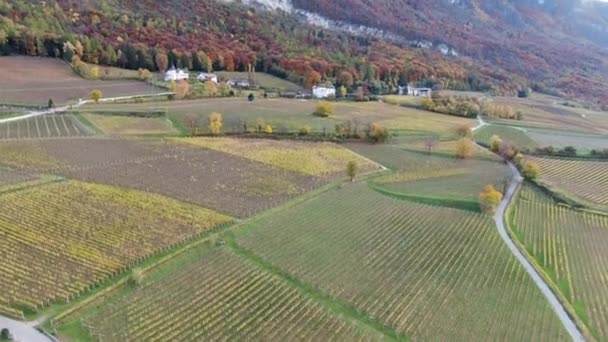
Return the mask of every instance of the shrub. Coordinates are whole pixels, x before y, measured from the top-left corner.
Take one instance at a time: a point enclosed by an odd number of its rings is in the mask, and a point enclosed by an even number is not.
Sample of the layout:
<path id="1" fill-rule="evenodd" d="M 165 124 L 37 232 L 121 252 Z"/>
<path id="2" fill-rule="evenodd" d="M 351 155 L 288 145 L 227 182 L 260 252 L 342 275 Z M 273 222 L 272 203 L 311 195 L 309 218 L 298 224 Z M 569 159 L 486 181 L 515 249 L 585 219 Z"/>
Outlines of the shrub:
<path id="1" fill-rule="evenodd" d="M 209 115 L 208 120 L 208 126 L 209 130 L 212 135 L 220 135 L 222 131 L 223 125 L 223 118 L 221 113 L 214 112 Z"/>
<path id="2" fill-rule="evenodd" d="M 321 101 L 317 106 L 317 107 L 313 115 L 320 117 L 328 117 L 334 113 L 334 107 L 332 103 L 325 101 Z"/>
<path id="3" fill-rule="evenodd" d="M 52 98 L 49 98 L 47 107 L 49 108 L 47 109 L 51 109 L 54 108 L 54 100 L 53 102 Z"/>
<path id="4" fill-rule="evenodd" d="M 493 135 L 490 140 L 490 150 L 495 153 L 498 153 L 501 145 L 502 145 L 503 142 L 501 138 L 497 135 Z"/>
<path id="5" fill-rule="evenodd" d="M 522 174 L 524 178 L 530 180 L 534 180 L 538 178 L 540 174 L 540 167 L 537 163 L 529 161 L 525 162 L 522 168 Z"/>
<path id="6" fill-rule="evenodd" d="M 309 135 L 311 132 L 311 127 L 307 125 L 307 126 L 302 127 L 299 131 L 299 135 L 304 136 Z"/>
<path id="7" fill-rule="evenodd" d="M 354 180 L 356 176 L 358 170 L 358 166 L 356 161 L 349 161 L 347 165 L 346 172 L 352 183 Z"/>
<path id="8" fill-rule="evenodd" d="M 475 148 L 473 141 L 469 138 L 465 138 L 467 137 L 461 139 L 458 143 L 456 147 L 456 153 L 459 158 L 464 159 L 472 158 L 474 156 L 474 152 Z"/>
<path id="9" fill-rule="evenodd" d="M 466 124 L 462 124 L 456 128 L 456 134 L 461 138 L 467 137 L 471 138 L 473 135 L 473 131 L 470 125 Z"/>
<path id="10" fill-rule="evenodd" d="M 129 285 L 133 287 L 138 287 L 142 284 L 144 277 L 143 272 L 140 268 L 136 268 L 132 270 L 132 271 L 128 281 Z"/>
<path id="11" fill-rule="evenodd" d="M 95 66 L 89 70 L 89 75 L 91 79 L 95 80 L 99 79 L 100 75 L 99 67 Z"/>
<path id="12" fill-rule="evenodd" d="M 255 100 L 255 97 L 253 93 L 250 93 L 248 96 L 248 100 L 251 102 Z"/>
<path id="13" fill-rule="evenodd" d="M 500 144 L 499 151 L 499 155 L 505 159 L 506 160 L 512 160 L 518 152 L 514 146 L 511 143 L 504 141 Z"/>
<path id="14" fill-rule="evenodd" d="M 337 137 L 341 138 L 345 138 L 347 134 L 347 130 L 345 125 L 340 123 L 335 125 L 335 133 Z"/>
<path id="15" fill-rule="evenodd" d="M 370 123 L 368 130 L 367 135 L 370 140 L 375 143 L 380 143 L 384 142 L 389 138 L 389 134 L 388 129 L 385 128 L 376 123 L 372 123 L 371 125 Z"/>
<path id="16" fill-rule="evenodd" d="M 523 167 L 524 163 L 525 162 L 524 157 L 521 153 L 518 153 L 514 156 L 513 161 L 517 167 L 521 169 Z"/>
<path id="17" fill-rule="evenodd" d="M 92 90 L 90 94 L 90 98 L 97 104 L 98 104 L 100 100 L 103 96 L 103 92 L 102 94 L 101 90 Z"/>
<path id="18" fill-rule="evenodd" d="M 138 78 L 143 81 L 150 79 L 152 75 L 151 75 L 150 71 L 144 68 L 139 68 L 138 71 Z"/>
<path id="19" fill-rule="evenodd" d="M 269 124 L 267 124 L 264 130 L 265 133 L 267 134 L 271 134 L 273 133 L 273 129 L 271 125 Z"/>
<path id="20" fill-rule="evenodd" d="M 481 210 L 486 213 L 491 214 L 495 213 L 496 209 L 502 200 L 503 194 L 496 190 L 493 185 L 487 185 L 480 193 L 478 198 L 479 200 L 479 205 Z"/>
<path id="21" fill-rule="evenodd" d="M 558 152 L 559 155 L 565 157 L 576 157 L 577 155 L 577 150 L 575 147 L 571 146 L 568 146 Z"/>

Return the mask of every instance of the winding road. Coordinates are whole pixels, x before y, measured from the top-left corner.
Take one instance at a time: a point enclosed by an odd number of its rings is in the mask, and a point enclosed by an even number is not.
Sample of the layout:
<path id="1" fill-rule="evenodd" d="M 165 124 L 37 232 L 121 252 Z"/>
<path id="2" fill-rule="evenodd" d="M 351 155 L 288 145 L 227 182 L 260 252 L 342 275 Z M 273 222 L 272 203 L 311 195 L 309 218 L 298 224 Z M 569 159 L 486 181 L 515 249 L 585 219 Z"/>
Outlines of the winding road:
<path id="1" fill-rule="evenodd" d="M 569 334 L 574 341 L 585 341 L 584 337 L 561 303 L 542 277 L 541 277 L 533 266 L 521 252 L 512 240 L 506 228 L 505 218 L 507 209 L 523 180 L 519 171 L 510 161 L 508 164 L 513 176 L 507 191 L 498 207 L 494 218 L 499 234 L 511 252 L 521 264 L 545 297 Z M 478 117 L 479 125 L 471 129 L 474 131 L 488 125 L 479 115 Z"/>

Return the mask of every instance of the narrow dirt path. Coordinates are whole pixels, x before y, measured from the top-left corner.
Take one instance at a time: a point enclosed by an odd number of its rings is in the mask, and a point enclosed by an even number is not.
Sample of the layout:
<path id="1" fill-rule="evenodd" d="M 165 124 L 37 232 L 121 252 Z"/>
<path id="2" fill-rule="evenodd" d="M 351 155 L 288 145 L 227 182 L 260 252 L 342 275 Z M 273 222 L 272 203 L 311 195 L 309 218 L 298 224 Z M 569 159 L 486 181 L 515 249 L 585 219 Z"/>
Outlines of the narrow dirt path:
<path id="1" fill-rule="evenodd" d="M 21 342 L 52 342 L 53 340 L 47 336 L 35 329 L 33 325 L 23 322 L 18 321 L 1 316 L 0 317 L 0 329 L 8 329 L 13 339 L 13 340 Z"/>
<path id="2" fill-rule="evenodd" d="M 523 181 L 523 179 L 518 170 L 511 162 L 509 166 L 514 176 L 502 201 L 498 207 L 494 218 L 500 235 L 507 246 L 512 253 L 522 265 L 537 286 L 548 301 L 554 311 L 574 341 L 585 341 L 584 337 L 574 322 L 570 317 L 561 303 L 544 280 L 528 260 L 520 251 L 512 240 L 507 231 L 505 219 L 506 210 L 515 195 L 517 190 Z"/>

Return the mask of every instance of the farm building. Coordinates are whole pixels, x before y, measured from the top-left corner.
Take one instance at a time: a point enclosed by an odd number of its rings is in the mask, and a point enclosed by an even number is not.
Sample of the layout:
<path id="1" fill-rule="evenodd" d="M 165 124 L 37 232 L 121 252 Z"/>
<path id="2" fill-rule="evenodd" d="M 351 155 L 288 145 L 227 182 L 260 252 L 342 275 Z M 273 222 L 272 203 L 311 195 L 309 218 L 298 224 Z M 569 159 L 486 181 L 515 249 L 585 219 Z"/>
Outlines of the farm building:
<path id="1" fill-rule="evenodd" d="M 233 87 L 244 88 L 249 88 L 250 86 L 250 82 L 248 79 L 242 78 L 233 78 L 226 82 L 231 86 Z"/>
<path id="2" fill-rule="evenodd" d="M 210 73 L 201 73 L 197 76 L 197 80 L 202 82 L 211 81 L 215 83 L 218 83 L 218 77 L 216 74 Z"/>
<path id="3" fill-rule="evenodd" d="M 189 78 L 189 74 L 187 70 L 185 69 L 178 69 L 174 67 L 170 68 L 165 74 L 165 78 L 164 79 L 166 82 L 171 81 L 188 80 Z"/>
<path id="4" fill-rule="evenodd" d="M 415 87 L 407 86 L 407 95 L 414 96 L 427 97 L 432 95 L 432 89 L 430 88 L 419 88 Z"/>
<path id="5" fill-rule="evenodd" d="M 332 83 L 327 83 L 316 86 L 313 87 L 313 97 L 315 98 L 322 99 L 326 98 L 335 97 L 336 95 L 336 90 Z"/>

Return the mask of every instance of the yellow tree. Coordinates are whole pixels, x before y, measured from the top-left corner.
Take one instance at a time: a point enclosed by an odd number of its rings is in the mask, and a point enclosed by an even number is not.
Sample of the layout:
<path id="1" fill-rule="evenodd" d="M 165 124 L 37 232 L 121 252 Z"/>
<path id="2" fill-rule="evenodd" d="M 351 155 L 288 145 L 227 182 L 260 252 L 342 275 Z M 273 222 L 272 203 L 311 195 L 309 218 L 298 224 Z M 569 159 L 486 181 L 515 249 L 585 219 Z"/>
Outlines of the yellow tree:
<path id="1" fill-rule="evenodd" d="M 99 67 L 97 66 L 95 66 L 91 68 L 89 72 L 90 76 L 91 79 L 95 80 L 99 79 L 100 75 Z"/>
<path id="2" fill-rule="evenodd" d="M 321 101 L 317 106 L 315 111 L 314 114 L 315 116 L 324 117 L 328 117 L 334 113 L 334 108 L 333 104 L 327 101 Z"/>
<path id="3" fill-rule="evenodd" d="M 90 94 L 90 97 L 97 105 L 103 96 L 103 92 L 102 94 L 101 90 L 93 90 Z"/>
<path id="4" fill-rule="evenodd" d="M 209 130 L 212 135 L 220 135 L 222 131 L 223 125 L 223 118 L 221 113 L 214 112 L 210 114 L 208 118 Z"/>
<path id="5" fill-rule="evenodd" d="M 533 180 L 538 178 L 540 174 L 540 166 L 535 162 L 528 161 L 523 163 L 522 172 L 523 177 L 529 180 Z"/>
<path id="6" fill-rule="evenodd" d="M 470 138 L 462 138 L 458 143 L 456 147 L 456 153 L 459 158 L 464 159 L 472 158 L 474 156 L 475 146 L 473 142 Z"/>
<path id="7" fill-rule="evenodd" d="M 502 200 L 503 194 L 496 190 L 493 185 L 488 185 L 479 193 L 479 204 L 482 211 L 486 213 L 493 214 L 498 206 Z"/>
<path id="8" fill-rule="evenodd" d="M 503 142 L 501 138 L 497 135 L 493 135 L 490 139 L 490 150 L 495 153 L 498 153 L 501 145 L 502 145 Z"/>

